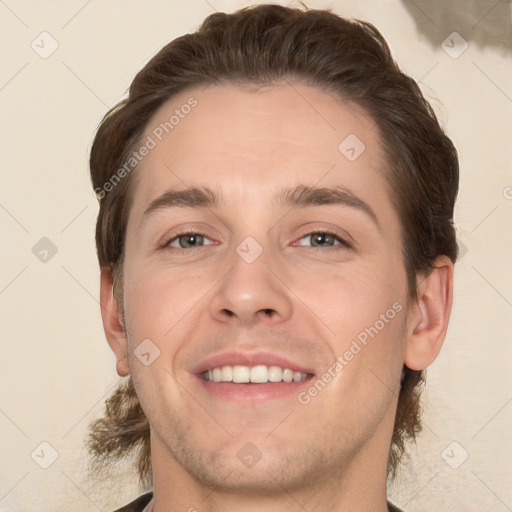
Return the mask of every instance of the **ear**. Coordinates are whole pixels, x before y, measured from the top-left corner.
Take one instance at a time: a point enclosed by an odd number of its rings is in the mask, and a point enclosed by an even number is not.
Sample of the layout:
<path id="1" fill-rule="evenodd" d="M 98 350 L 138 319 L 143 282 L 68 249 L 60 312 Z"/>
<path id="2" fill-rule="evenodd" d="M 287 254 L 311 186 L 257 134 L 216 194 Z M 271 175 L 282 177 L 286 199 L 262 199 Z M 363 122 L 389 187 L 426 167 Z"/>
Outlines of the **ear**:
<path id="1" fill-rule="evenodd" d="M 110 272 L 106 267 L 102 267 L 101 272 L 100 295 L 100 300 L 102 319 L 104 329 L 107 340 L 116 358 L 116 367 L 118 375 L 122 377 L 129 375 L 130 371 L 128 363 L 127 350 L 127 342 L 126 335 L 122 320 L 122 315 L 118 304 L 114 297 L 112 278 Z"/>
<path id="2" fill-rule="evenodd" d="M 446 256 L 439 256 L 435 262 L 435 267 L 432 271 L 418 286 L 418 298 L 416 303 L 410 308 L 411 314 L 409 321 L 404 363 L 409 368 L 415 370 L 422 370 L 431 364 L 437 357 L 441 349 L 446 333 L 452 305 L 453 293 L 453 262 Z"/>

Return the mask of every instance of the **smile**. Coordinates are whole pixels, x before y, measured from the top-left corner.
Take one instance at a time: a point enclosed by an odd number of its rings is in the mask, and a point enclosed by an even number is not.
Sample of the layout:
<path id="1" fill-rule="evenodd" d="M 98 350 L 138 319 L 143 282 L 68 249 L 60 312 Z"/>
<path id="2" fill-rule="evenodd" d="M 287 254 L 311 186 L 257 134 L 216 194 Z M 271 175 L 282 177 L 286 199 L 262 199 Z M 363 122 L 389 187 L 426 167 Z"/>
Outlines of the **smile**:
<path id="1" fill-rule="evenodd" d="M 285 382 L 286 383 L 304 381 L 311 375 L 278 366 L 255 365 L 257 366 L 230 365 L 221 366 L 203 372 L 201 375 L 204 380 L 214 382 L 252 383 L 260 384 Z"/>

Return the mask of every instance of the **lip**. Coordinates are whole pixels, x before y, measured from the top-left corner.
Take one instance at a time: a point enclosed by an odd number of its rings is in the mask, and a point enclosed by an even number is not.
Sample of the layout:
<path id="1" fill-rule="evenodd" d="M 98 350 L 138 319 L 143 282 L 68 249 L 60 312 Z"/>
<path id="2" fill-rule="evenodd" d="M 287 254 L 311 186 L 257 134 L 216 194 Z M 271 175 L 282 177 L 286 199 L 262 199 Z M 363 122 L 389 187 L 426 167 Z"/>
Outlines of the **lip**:
<path id="1" fill-rule="evenodd" d="M 210 397 L 214 397 L 223 401 L 230 400 L 250 404 L 285 397 L 292 395 L 296 396 L 300 391 L 303 388 L 311 385 L 312 376 L 301 382 L 287 382 L 257 384 L 245 383 L 238 384 L 230 382 L 217 382 L 207 381 L 196 376 L 199 384 L 208 394 Z"/>
<path id="2" fill-rule="evenodd" d="M 282 356 L 267 352 L 236 352 L 232 351 L 219 354 L 209 357 L 192 371 L 202 389 L 206 391 L 210 397 L 214 397 L 223 401 L 232 400 L 242 403 L 253 403 L 295 395 L 304 387 L 309 386 L 314 374 L 312 369 L 292 361 Z M 205 371 L 229 365 L 255 366 L 259 364 L 269 366 L 278 366 L 303 373 L 309 374 L 308 378 L 300 382 L 254 383 L 214 382 L 202 379 L 202 375 Z"/>
<path id="3" fill-rule="evenodd" d="M 235 351 L 218 354 L 210 357 L 205 360 L 192 371 L 199 375 L 206 371 L 228 365 L 233 366 L 238 365 L 251 367 L 256 365 L 277 366 L 294 371 L 310 374 L 315 374 L 312 369 L 291 361 L 284 357 L 268 352 L 233 352 Z"/>

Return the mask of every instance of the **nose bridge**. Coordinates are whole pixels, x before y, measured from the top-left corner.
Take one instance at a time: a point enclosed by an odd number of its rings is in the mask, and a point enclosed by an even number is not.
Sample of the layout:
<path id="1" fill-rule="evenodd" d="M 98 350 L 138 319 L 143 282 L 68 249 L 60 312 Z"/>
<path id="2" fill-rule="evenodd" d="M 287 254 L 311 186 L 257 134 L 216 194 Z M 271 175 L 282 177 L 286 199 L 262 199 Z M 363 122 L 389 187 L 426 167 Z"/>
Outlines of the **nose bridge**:
<path id="1" fill-rule="evenodd" d="M 262 233 L 254 236 L 248 236 L 239 243 L 228 257 L 230 270 L 221 281 L 215 291 L 211 303 L 211 313 L 216 319 L 224 321 L 230 318 L 234 321 L 246 323 L 253 323 L 259 318 L 270 318 L 274 321 L 283 321 L 290 317 L 292 310 L 292 305 L 289 290 L 277 276 L 279 272 L 279 259 Z"/>

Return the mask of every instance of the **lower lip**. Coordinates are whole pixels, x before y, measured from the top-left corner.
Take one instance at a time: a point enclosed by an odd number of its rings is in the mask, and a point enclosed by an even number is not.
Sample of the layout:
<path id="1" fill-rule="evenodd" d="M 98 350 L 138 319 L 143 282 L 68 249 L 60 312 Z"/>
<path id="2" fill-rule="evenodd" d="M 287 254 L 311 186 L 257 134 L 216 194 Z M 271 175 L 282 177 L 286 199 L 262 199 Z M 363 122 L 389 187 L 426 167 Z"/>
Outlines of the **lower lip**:
<path id="1" fill-rule="evenodd" d="M 303 381 L 297 382 L 285 382 L 273 383 L 271 382 L 259 384 L 244 383 L 220 382 L 207 381 L 199 377 L 197 377 L 201 386 L 209 393 L 222 399 L 229 399 L 239 401 L 261 401 L 285 397 L 299 392 L 301 388 L 309 385 L 313 377 L 309 377 Z"/>

